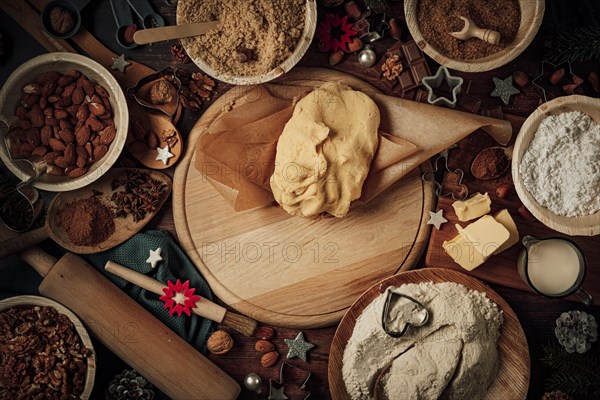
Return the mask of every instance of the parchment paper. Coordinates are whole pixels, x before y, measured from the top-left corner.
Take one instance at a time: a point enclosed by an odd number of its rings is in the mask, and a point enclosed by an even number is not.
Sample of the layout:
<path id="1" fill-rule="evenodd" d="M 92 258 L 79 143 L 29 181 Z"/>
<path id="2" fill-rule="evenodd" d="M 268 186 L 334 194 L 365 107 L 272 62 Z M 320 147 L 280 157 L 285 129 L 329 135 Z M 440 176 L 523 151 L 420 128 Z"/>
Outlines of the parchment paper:
<path id="1" fill-rule="evenodd" d="M 295 103 L 311 89 L 304 86 L 288 86 L 283 94 L 273 94 L 264 84 L 251 90 L 231 105 L 231 109 L 215 120 L 198 140 L 195 166 L 219 192 L 238 211 L 269 205 L 274 201 L 270 188 L 269 181 L 274 169 L 277 142 L 287 121 L 291 118 Z M 362 189 L 362 195 L 358 203 L 368 202 L 423 162 L 479 129 L 486 131 L 500 144 L 507 145 L 512 135 L 512 128 L 509 122 L 457 111 L 380 94 L 369 94 L 380 109 L 381 117 L 379 146 Z"/>

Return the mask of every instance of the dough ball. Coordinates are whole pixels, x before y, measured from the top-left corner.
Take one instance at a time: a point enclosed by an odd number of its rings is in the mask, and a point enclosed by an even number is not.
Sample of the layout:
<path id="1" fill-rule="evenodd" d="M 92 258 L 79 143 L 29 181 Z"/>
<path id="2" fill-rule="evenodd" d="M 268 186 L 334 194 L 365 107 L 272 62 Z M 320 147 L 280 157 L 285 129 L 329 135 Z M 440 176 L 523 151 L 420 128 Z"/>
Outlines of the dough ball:
<path id="1" fill-rule="evenodd" d="M 366 94 L 337 83 L 326 83 L 299 101 L 295 108 L 292 118 L 287 122 L 277 145 L 275 169 L 269 183 L 276 201 L 289 213 L 294 215 L 311 216 L 326 212 L 339 218 L 346 215 L 352 201 L 360 198 L 362 188 L 378 145 L 378 129 L 380 122 L 380 115 L 377 106 Z"/>

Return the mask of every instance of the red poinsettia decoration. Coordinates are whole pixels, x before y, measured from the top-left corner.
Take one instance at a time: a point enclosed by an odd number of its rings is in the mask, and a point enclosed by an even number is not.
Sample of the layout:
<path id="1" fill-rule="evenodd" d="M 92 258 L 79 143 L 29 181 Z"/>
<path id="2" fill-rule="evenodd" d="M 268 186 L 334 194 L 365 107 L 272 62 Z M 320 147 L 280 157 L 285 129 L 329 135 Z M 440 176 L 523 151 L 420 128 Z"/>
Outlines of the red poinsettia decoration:
<path id="1" fill-rule="evenodd" d="M 348 17 L 347 15 L 341 18 L 337 15 L 329 13 L 325 15 L 325 21 L 321 21 L 317 32 L 320 38 L 321 46 L 322 51 L 326 52 L 331 51 L 335 52 L 339 50 L 347 51 L 348 44 L 352 41 L 352 37 L 358 34 L 357 32 L 352 29 L 352 24 L 347 21 Z"/>
<path id="2" fill-rule="evenodd" d="M 194 295 L 195 288 L 189 289 L 189 280 L 182 284 L 179 279 L 174 283 L 169 280 L 167 281 L 168 287 L 163 289 L 164 295 L 158 299 L 162 300 L 165 304 L 164 308 L 169 308 L 169 312 L 171 316 L 175 313 L 179 316 L 183 312 L 189 316 L 191 315 L 191 309 L 196 307 L 196 302 L 200 300 L 201 296 Z"/>

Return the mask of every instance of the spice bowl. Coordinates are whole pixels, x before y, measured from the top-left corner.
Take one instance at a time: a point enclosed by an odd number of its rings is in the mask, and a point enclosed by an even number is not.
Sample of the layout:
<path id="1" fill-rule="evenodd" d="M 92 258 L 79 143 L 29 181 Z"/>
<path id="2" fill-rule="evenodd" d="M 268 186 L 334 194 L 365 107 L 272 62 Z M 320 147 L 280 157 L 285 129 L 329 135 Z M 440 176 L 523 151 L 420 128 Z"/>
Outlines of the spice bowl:
<path id="1" fill-rule="evenodd" d="M 187 38 L 181 39 L 181 43 L 193 62 L 204 72 L 217 80 L 234 85 L 252 85 L 264 83 L 275 79 L 286 73 L 296 65 L 304 55 L 308 49 L 316 32 L 317 20 L 317 5 L 315 0 L 306 0 L 304 24 L 304 28 L 297 40 L 296 47 L 290 56 L 273 69 L 264 74 L 253 76 L 234 76 L 227 74 L 218 73 L 205 61 L 199 57 L 192 56 L 192 46 L 191 41 Z M 186 23 L 185 11 L 194 0 L 179 0 L 177 8 L 177 25 Z M 233 49 L 230 57 L 235 57 Z"/>
<path id="2" fill-rule="evenodd" d="M 89 335 L 81 320 L 70 310 L 61 304 L 48 298 L 37 296 L 24 295 L 7 298 L 0 301 L 0 312 L 8 311 L 10 309 L 17 308 L 36 307 L 34 306 L 44 307 L 48 306 L 54 308 L 58 313 L 66 316 L 72 323 L 77 334 L 81 340 L 82 345 L 89 350 L 86 358 L 87 366 L 83 390 L 78 398 L 85 399 L 89 399 L 94 385 L 96 366 L 96 361 L 95 352 Z"/>
<path id="3" fill-rule="evenodd" d="M 49 53 L 30 59 L 13 71 L 0 91 L 0 150 L 0 157 L 9 170 L 23 181 L 31 180 L 31 184 L 38 189 L 56 192 L 73 190 L 87 185 L 99 178 L 112 166 L 120 155 L 126 141 L 129 121 L 129 116 L 124 94 L 117 81 L 106 68 L 89 58 L 78 54 L 68 53 Z M 11 144 L 8 138 L 10 134 L 19 130 L 19 119 L 15 114 L 24 94 L 23 90 L 24 86 L 32 82 L 43 73 L 54 71 L 63 74 L 75 69 L 87 77 L 92 84 L 101 86 L 105 89 L 112 112 L 112 118 L 116 134 L 113 130 L 114 138 L 97 154 L 90 155 L 90 163 L 85 164 L 86 172 L 70 177 L 64 175 L 52 175 L 51 170 L 51 165 L 43 161 L 42 156 L 38 157 L 38 161 L 34 163 L 38 172 L 32 171 L 31 164 L 18 158 L 12 159 L 9 147 Z M 76 131 L 74 126 L 70 135 L 75 135 Z M 97 146 L 95 145 L 89 149 L 94 151 Z M 91 161 L 97 155 L 97 161 Z M 42 118 L 49 118 L 46 114 Z M 65 139 L 64 145 L 69 140 Z M 74 142 L 73 136 L 70 140 Z"/>
<path id="4" fill-rule="evenodd" d="M 419 27 L 417 15 L 418 4 L 420 0 L 405 0 L 404 7 L 406 22 L 410 32 L 415 41 L 424 52 L 440 64 L 455 70 L 467 72 L 481 72 L 491 70 L 502 66 L 513 60 L 527 48 L 534 38 L 537 33 L 542 22 L 545 8 L 545 0 L 519 0 L 521 16 L 520 24 L 515 38 L 512 43 L 508 44 L 502 50 L 484 57 L 472 59 L 455 59 L 445 54 L 434 46 L 426 41 Z M 497 10 L 499 14 L 503 10 Z"/>
<path id="5" fill-rule="evenodd" d="M 600 99 L 577 95 L 571 95 L 557 98 L 541 105 L 527 118 L 520 130 L 515 142 L 512 163 L 512 175 L 516 191 L 523 205 L 541 222 L 548 227 L 562 233 L 573 236 L 594 236 L 600 234 L 600 211 L 590 215 L 571 217 L 557 215 L 538 203 L 525 187 L 523 178 L 520 173 L 520 166 L 524 155 L 536 133 L 542 120 L 548 116 L 567 112 L 578 111 L 589 115 L 596 123 L 600 123 Z"/>

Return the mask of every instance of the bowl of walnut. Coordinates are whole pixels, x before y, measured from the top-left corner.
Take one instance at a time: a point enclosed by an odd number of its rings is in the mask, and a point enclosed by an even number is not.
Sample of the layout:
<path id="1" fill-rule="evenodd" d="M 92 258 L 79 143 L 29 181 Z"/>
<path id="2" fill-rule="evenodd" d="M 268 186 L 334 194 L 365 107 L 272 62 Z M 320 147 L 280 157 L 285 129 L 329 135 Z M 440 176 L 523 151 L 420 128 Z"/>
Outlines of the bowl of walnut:
<path id="1" fill-rule="evenodd" d="M 70 399 L 89 399 L 93 387 L 96 365 L 95 355 L 90 338 L 80 320 L 69 310 L 61 304 L 47 298 L 36 296 L 18 296 L 0 300 L 0 399 L 49 399 L 53 398 Z"/>
<path id="2" fill-rule="evenodd" d="M 0 91 L 0 158 L 17 177 L 24 181 L 34 178 L 32 184 L 37 188 L 50 191 L 67 191 L 83 187 L 99 178 L 114 164 L 123 149 L 127 134 L 129 116 L 123 91 L 108 70 L 96 62 L 84 56 L 71 53 L 50 53 L 33 58 L 23 64 L 12 73 Z"/>

